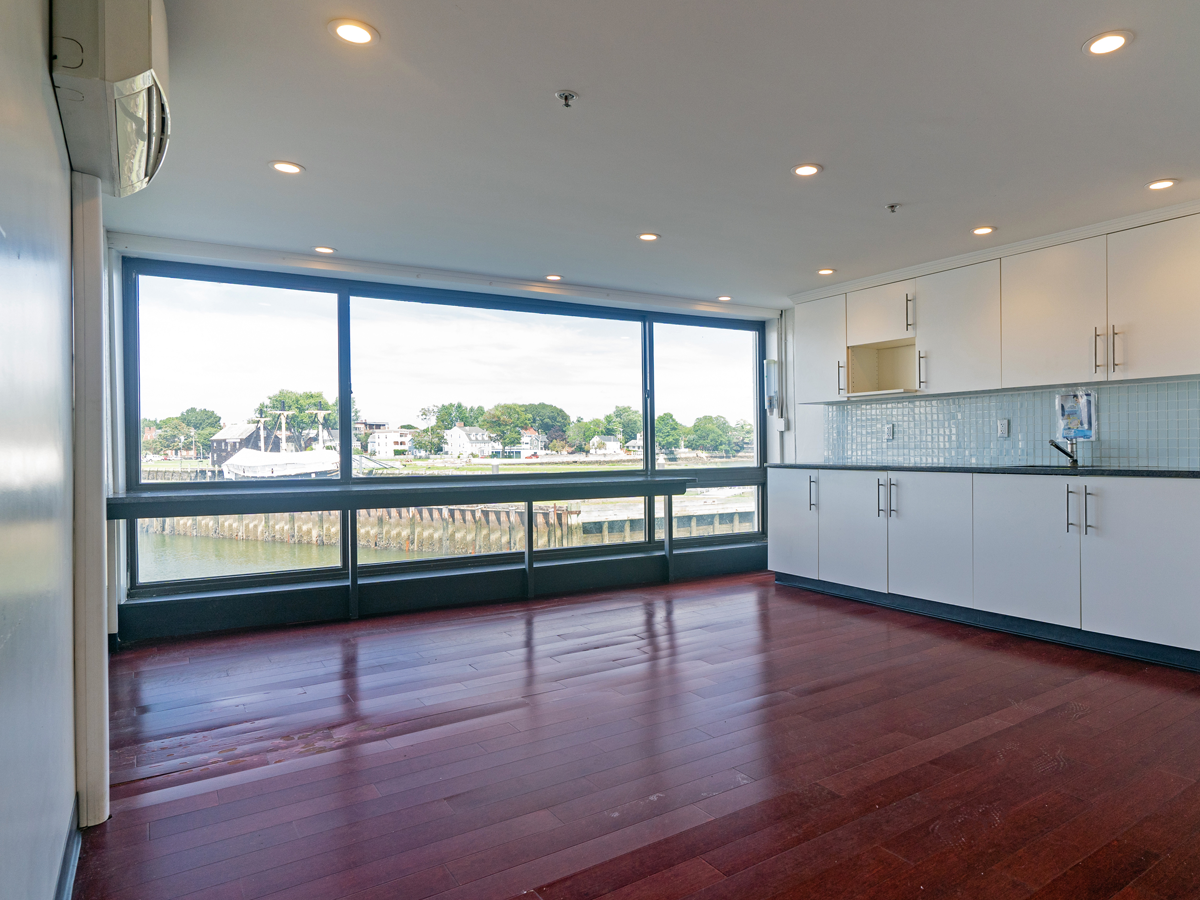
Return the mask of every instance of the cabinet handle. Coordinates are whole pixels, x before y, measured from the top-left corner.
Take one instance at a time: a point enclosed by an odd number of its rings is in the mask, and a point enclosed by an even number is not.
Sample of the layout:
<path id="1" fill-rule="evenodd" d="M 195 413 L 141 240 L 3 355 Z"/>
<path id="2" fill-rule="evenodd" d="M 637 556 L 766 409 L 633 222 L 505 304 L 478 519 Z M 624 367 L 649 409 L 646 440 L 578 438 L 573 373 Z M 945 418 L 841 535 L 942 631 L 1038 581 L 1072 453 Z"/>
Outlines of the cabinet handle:
<path id="1" fill-rule="evenodd" d="M 844 363 L 838 360 L 837 367 L 837 392 L 839 396 L 844 393 L 842 385 L 842 370 L 844 367 Z"/>
<path id="2" fill-rule="evenodd" d="M 884 513 L 884 509 L 880 501 L 880 493 L 884 486 L 884 482 L 880 479 L 877 479 L 877 517 L 882 517 Z"/>
<path id="3" fill-rule="evenodd" d="M 897 482 L 892 481 L 889 476 L 887 487 L 887 503 L 888 517 L 890 518 L 898 512 L 896 505 L 892 501 L 892 489 L 897 486 Z"/>
<path id="4" fill-rule="evenodd" d="M 1091 495 L 1086 485 L 1085 484 L 1083 494 L 1083 520 L 1084 534 L 1086 535 L 1090 529 L 1094 529 L 1097 527 L 1090 525 L 1088 517 L 1088 497 L 1096 495 Z"/>
<path id="5" fill-rule="evenodd" d="M 922 362 L 927 359 L 927 354 L 923 353 L 918 353 L 918 388 L 924 387 L 927 385 L 927 381 L 923 376 Z"/>
<path id="6" fill-rule="evenodd" d="M 1111 350 L 1110 359 L 1112 372 L 1115 373 L 1115 369 L 1120 365 L 1116 360 L 1116 339 L 1119 333 L 1114 326 L 1111 333 Z"/>
<path id="7" fill-rule="evenodd" d="M 808 481 L 809 485 L 808 492 L 808 507 L 810 511 L 814 509 L 815 505 L 813 498 L 813 491 L 814 479 L 809 475 Z"/>
<path id="8" fill-rule="evenodd" d="M 1069 533 L 1073 524 L 1070 520 L 1070 498 L 1073 493 L 1068 482 L 1066 485 L 1066 533 Z"/>
<path id="9" fill-rule="evenodd" d="M 1093 374 L 1099 371 L 1098 354 L 1096 343 L 1100 336 L 1099 333 L 1098 328 L 1094 327 L 1093 350 Z"/>
<path id="10" fill-rule="evenodd" d="M 914 299 L 906 292 L 905 301 L 906 332 L 913 329 L 915 327 L 915 323 L 910 316 L 910 309 Z"/>

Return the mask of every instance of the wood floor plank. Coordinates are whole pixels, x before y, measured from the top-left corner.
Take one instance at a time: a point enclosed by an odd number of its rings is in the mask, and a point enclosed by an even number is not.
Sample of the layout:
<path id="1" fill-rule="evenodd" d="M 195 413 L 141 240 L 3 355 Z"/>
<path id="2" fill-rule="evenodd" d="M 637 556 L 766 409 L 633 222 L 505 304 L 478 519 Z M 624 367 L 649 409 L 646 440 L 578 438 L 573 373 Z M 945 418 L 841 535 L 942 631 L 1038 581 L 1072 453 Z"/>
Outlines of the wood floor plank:
<path id="1" fill-rule="evenodd" d="M 424 900 L 509 900 L 741 900 L 745 898 L 1093 898 L 1157 900 L 1200 893 L 1200 676 L 774 585 L 768 574 L 750 574 L 623 591 L 147 644 L 117 653 L 110 662 L 113 819 L 85 832 L 75 896 L 79 900 Z"/>

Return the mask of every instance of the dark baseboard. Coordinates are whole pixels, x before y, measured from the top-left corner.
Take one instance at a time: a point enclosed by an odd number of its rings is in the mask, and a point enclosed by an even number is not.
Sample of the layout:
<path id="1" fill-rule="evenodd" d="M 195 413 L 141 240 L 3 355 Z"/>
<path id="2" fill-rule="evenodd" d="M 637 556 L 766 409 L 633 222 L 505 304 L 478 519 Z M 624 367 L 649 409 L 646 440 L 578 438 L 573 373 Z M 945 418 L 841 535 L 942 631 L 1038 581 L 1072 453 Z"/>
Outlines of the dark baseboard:
<path id="1" fill-rule="evenodd" d="M 673 555 L 674 579 L 682 580 L 759 571 L 767 569 L 767 543 L 763 542 L 703 546 L 676 549 Z"/>
<path id="2" fill-rule="evenodd" d="M 71 900 L 75 881 L 75 876 L 81 848 L 81 833 L 78 826 L 78 795 L 72 805 L 57 885 L 54 896 L 55 900 Z"/>
<path id="3" fill-rule="evenodd" d="M 348 619 L 349 586 L 344 580 L 318 583 L 239 588 L 132 599 L 118 607 L 119 638 L 110 635 L 110 651 L 126 643 L 249 628 L 336 621 Z M 449 569 L 423 569 L 363 576 L 358 583 L 358 614 L 363 617 L 522 600 L 528 597 L 524 564 L 507 561 L 493 565 L 475 565 Z M 604 552 L 535 558 L 532 596 L 540 597 L 663 583 L 667 580 L 666 556 L 660 546 L 622 551 L 618 546 Z M 766 566 L 766 541 L 757 535 L 750 540 L 676 546 L 673 555 L 675 580 L 764 570 Z"/>
<path id="4" fill-rule="evenodd" d="M 348 585 L 343 581 L 308 584 L 247 588 L 129 600 L 118 607 L 119 643 L 123 643 L 271 625 L 303 624 L 347 618 L 348 602 Z"/>
<path id="5" fill-rule="evenodd" d="M 886 593 L 784 573 L 776 573 L 776 583 L 843 598 L 1007 633 L 1192 671 L 1200 671 L 1200 652 L 1186 649 L 1097 633 L 1011 616 L 896 594 Z"/>

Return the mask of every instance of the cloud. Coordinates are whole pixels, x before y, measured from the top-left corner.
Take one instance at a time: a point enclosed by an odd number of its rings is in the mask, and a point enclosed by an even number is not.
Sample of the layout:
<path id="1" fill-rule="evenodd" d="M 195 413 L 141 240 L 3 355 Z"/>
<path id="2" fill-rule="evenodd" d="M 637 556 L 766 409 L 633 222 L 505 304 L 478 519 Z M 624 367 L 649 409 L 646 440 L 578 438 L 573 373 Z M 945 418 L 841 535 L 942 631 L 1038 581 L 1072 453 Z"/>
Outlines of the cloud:
<path id="1" fill-rule="evenodd" d="M 551 403 L 586 419 L 602 416 L 618 405 L 641 407 L 641 325 L 637 322 L 351 297 L 352 384 L 360 411 L 366 418 L 398 424 L 416 422 L 421 407 L 455 401 L 488 407 L 500 402 Z M 143 415 L 162 419 L 193 405 L 215 409 L 225 422 L 246 421 L 258 403 L 279 389 L 320 390 L 332 401 L 337 395 L 337 303 L 335 294 L 142 276 L 139 290 Z M 731 421 L 754 418 L 756 363 L 753 333 L 684 325 L 655 325 L 657 412 L 669 411 L 686 424 L 701 415 L 723 415 Z"/>

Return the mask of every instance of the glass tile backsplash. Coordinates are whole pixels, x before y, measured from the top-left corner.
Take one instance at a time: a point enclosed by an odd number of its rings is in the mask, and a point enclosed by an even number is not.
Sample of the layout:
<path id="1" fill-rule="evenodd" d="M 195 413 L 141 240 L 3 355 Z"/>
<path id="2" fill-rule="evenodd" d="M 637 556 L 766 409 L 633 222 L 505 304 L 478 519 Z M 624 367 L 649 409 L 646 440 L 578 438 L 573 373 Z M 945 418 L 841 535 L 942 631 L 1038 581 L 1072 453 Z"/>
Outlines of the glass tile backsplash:
<path id="1" fill-rule="evenodd" d="M 1053 388 L 940 397 L 915 397 L 832 403 L 825 407 L 825 460 L 826 464 L 973 466 L 1057 465 L 1066 461 L 1047 442 L 1056 436 L 1054 397 L 1067 386 Z M 1080 465 L 1138 469 L 1200 469 L 1200 377 L 1157 382 L 1075 385 L 1097 392 L 1098 440 L 1078 443 Z M 1009 421 L 1009 437 L 998 437 L 998 420 Z M 888 424 L 893 425 L 893 440 L 886 440 Z"/>

